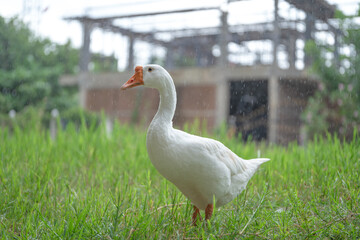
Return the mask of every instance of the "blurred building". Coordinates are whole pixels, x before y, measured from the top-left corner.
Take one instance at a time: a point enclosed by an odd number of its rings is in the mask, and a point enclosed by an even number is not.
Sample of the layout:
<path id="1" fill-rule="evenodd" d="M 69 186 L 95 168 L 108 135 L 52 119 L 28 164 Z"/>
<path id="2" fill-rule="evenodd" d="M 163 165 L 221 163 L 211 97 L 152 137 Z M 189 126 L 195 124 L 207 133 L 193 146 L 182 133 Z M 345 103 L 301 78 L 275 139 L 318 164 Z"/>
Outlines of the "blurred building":
<path id="1" fill-rule="evenodd" d="M 311 65 L 311 60 L 303 50 L 304 42 L 315 38 L 331 39 L 334 45 L 333 61 L 338 61 L 338 38 L 340 33 L 332 22 L 336 8 L 323 0 L 304 1 L 300 0 L 274 0 L 271 20 L 259 23 L 239 24 L 230 24 L 229 15 L 236 15 L 236 8 L 231 6 L 240 1 L 230 0 L 224 7 L 205 7 L 142 13 L 105 17 L 75 16 L 66 19 L 80 22 L 83 27 L 83 44 L 80 63 L 81 73 L 77 76 L 64 76 L 61 80 L 61 84 L 79 84 L 82 107 L 92 111 L 104 111 L 109 115 L 123 122 L 134 122 L 148 124 L 157 110 L 159 99 L 156 91 L 149 89 L 139 88 L 121 92 L 119 88 L 131 76 L 134 65 L 134 45 L 138 40 L 156 46 L 160 46 L 167 51 L 162 63 L 170 72 L 175 82 L 178 95 L 178 101 L 174 124 L 181 127 L 184 123 L 198 120 L 207 122 L 207 128 L 212 129 L 225 121 L 235 133 L 241 133 L 244 139 L 250 136 L 255 140 L 267 140 L 271 142 L 286 144 L 291 141 L 301 141 L 301 114 L 307 104 L 307 100 L 314 92 L 317 86 L 317 79 L 308 73 L 307 67 Z M 128 71 L 115 73 L 89 73 L 91 32 L 96 28 L 120 34 L 128 37 L 128 49 L 125 53 L 128 57 Z M 214 27 L 198 28 L 141 30 L 130 27 L 124 27 L 116 22 L 120 19 L 134 19 L 149 18 L 164 15 L 195 13 L 213 11 L 218 13 L 219 26 Z M 249 48 L 255 44 L 261 47 L 256 50 Z"/>

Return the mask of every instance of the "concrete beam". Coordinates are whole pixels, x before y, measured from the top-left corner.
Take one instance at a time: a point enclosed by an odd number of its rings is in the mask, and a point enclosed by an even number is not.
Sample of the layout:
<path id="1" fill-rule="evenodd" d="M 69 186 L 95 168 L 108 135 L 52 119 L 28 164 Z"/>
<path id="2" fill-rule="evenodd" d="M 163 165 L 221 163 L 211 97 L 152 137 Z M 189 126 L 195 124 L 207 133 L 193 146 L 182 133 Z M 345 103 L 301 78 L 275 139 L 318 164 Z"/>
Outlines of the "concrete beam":
<path id="1" fill-rule="evenodd" d="M 145 13 L 132 14 L 124 15 L 118 15 L 107 17 L 99 18 L 95 18 L 95 20 L 100 21 L 106 21 L 118 19 L 143 17 L 152 16 L 162 15 L 171 14 L 184 13 L 198 11 L 202 11 L 217 10 L 220 8 L 216 7 L 204 7 L 200 8 L 193 8 L 176 10 L 164 11 L 153 12 Z M 81 17 L 70 17 L 69 20 L 77 20 L 81 19 Z"/>
<path id="2" fill-rule="evenodd" d="M 258 65 L 260 66 L 248 66 L 230 67 L 223 71 L 219 70 L 217 67 L 197 68 L 168 69 L 176 85 L 192 85 L 215 84 L 219 81 L 218 74 L 224 79 L 232 81 L 253 80 L 268 80 L 270 75 L 272 74 L 272 66 Z M 128 80 L 133 73 L 132 69 L 131 71 L 108 73 L 88 73 L 86 76 L 87 81 L 83 83 L 85 88 L 120 88 L 123 83 Z M 315 83 L 319 80 L 310 75 L 306 70 L 282 69 L 278 71 L 278 77 L 292 79 L 295 81 L 307 81 Z M 63 75 L 59 80 L 59 84 L 62 86 L 76 86 L 81 80 L 80 75 Z"/>

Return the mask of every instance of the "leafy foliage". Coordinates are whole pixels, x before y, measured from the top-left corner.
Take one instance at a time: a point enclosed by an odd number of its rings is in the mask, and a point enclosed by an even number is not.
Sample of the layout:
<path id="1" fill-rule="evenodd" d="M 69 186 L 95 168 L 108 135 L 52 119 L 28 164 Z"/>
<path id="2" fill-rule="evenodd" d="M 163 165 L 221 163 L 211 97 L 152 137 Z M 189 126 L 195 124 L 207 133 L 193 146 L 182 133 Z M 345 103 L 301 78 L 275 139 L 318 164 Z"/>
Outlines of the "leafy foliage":
<path id="1" fill-rule="evenodd" d="M 360 25 L 351 19 L 340 13 L 337 13 L 343 34 L 342 41 L 342 49 L 350 53 L 340 55 L 339 62 L 331 61 L 325 57 L 330 53 L 333 54 L 335 50 L 333 46 L 319 43 L 312 41 L 307 43 L 306 50 L 311 56 L 313 60 L 313 71 L 318 74 L 321 80 L 318 90 L 314 97 L 310 99 L 309 104 L 305 112 L 304 118 L 307 123 L 308 132 L 312 134 L 321 133 L 328 131 L 350 140 L 354 129 L 360 129 L 360 35 Z"/>
<path id="2" fill-rule="evenodd" d="M 43 108 L 47 111 L 56 108 L 63 110 L 72 107 L 76 102 L 74 96 L 74 90 L 60 87 L 58 81 L 59 76 L 64 73 L 75 73 L 78 60 L 78 50 L 72 48 L 70 42 L 63 45 L 53 43 L 48 39 L 41 39 L 36 37 L 25 24 L 16 18 L 8 20 L 0 17 L 0 98 L 0 113 L 6 114 L 12 109 L 19 111 L 30 105 Z"/>
<path id="3" fill-rule="evenodd" d="M 72 47 L 70 40 L 64 44 L 57 44 L 52 42 L 48 39 L 42 39 L 34 35 L 28 27 L 21 21 L 17 18 L 6 20 L 0 16 L 0 121 L 1 125 L 11 126 L 11 122 L 8 116 L 10 109 L 20 113 L 17 116 L 19 122 L 25 121 L 28 116 L 35 113 L 45 117 L 40 120 L 47 123 L 49 119 L 49 112 L 55 108 L 59 110 L 62 117 L 66 117 L 66 121 L 74 121 L 79 124 L 81 116 L 85 117 L 89 121 L 94 118 L 99 118 L 80 109 L 76 97 L 77 87 L 63 87 L 59 85 L 59 77 L 64 74 L 74 74 L 78 72 L 79 50 Z M 93 72 L 112 71 L 117 71 L 117 59 L 113 56 L 105 56 L 101 54 L 92 54 L 92 67 Z"/>

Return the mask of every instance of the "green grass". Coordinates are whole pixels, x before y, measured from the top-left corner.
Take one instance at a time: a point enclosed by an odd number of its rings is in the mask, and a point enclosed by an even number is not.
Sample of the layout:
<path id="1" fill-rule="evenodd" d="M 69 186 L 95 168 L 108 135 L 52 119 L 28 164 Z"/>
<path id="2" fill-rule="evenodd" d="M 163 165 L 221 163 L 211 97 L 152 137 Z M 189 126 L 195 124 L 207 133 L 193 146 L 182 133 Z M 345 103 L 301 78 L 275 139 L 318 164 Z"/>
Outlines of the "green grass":
<path id="1" fill-rule="evenodd" d="M 77 129 L 71 126 L 58 134 L 56 140 L 52 140 L 47 132 L 36 127 L 21 131 L 17 129 L 12 133 L 0 128 L 0 239 L 7 239 L 215 239 L 219 238 L 226 239 L 287 239 L 291 238 L 302 239 L 358 239 L 360 235 L 360 141 L 356 135 L 351 143 L 342 143 L 336 138 L 318 139 L 304 147 L 293 144 L 287 147 L 259 145 L 252 143 L 242 143 L 234 139 L 228 139 L 224 131 L 213 137 L 221 141 L 236 153 L 244 158 L 255 158 L 259 148 L 262 156 L 273 159 L 264 165 L 250 181 L 246 191 L 229 204 L 214 211 L 213 219 L 207 224 L 199 224 L 195 227 L 191 226 L 192 206 L 178 190 L 159 175 L 149 161 L 145 145 L 145 132 L 132 127 L 115 125 L 114 133 L 108 137 L 103 126 Z"/>

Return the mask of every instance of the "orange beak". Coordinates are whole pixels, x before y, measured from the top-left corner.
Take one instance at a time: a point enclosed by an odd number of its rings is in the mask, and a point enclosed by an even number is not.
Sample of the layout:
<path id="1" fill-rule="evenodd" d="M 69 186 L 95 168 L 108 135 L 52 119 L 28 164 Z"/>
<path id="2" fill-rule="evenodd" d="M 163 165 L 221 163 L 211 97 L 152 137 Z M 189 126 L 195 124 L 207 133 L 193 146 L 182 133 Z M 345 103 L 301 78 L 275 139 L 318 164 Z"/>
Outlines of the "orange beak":
<path id="1" fill-rule="evenodd" d="M 127 82 L 122 85 L 120 89 L 123 90 L 137 86 L 142 85 L 144 85 L 143 78 L 143 70 L 142 66 L 137 66 L 135 69 L 135 73 Z"/>

